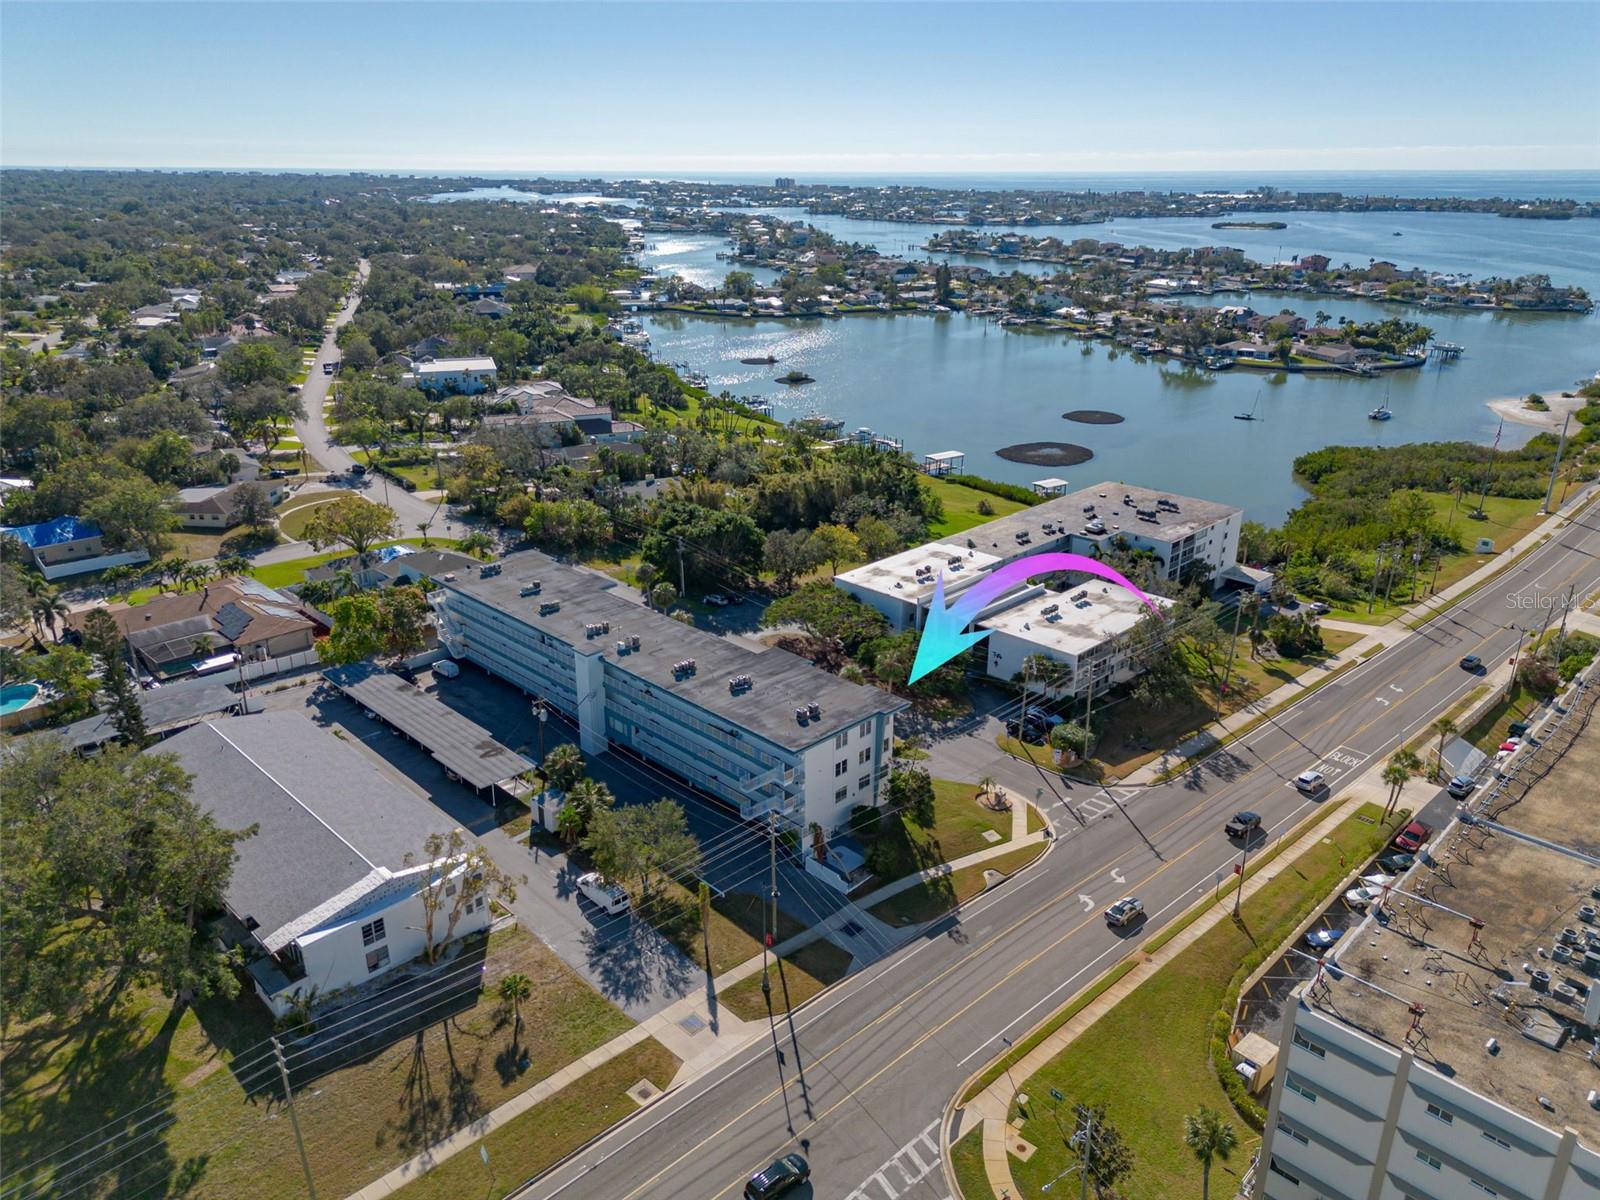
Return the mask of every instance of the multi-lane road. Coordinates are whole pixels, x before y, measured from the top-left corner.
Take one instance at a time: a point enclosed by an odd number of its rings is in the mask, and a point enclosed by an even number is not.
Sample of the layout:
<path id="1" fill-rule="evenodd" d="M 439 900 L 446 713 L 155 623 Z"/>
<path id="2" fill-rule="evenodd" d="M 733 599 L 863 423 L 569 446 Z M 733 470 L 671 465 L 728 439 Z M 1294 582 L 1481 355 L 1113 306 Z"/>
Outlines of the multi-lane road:
<path id="1" fill-rule="evenodd" d="M 813 1163 L 812 1195 L 829 1200 L 944 1200 L 952 1191 L 940 1164 L 938 1123 L 948 1098 L 970 1074 L 1017 1036 L 1183 911 L 1238 855 L 1220 827 L 1240 807 L 1257 810 L 1274 836 L 1328 801 L 1300 796 L 1290 781 L 1311 766 L 1327 775 L 1332 796 L 1447 710 L 1481 681 L 1458 666 L 1463 654 L 1503 663 L 1517 649 L 1518 630 L 1543 618 L 1535 599 L 1562 595 L 1571 584 L 1582 597 L 1600 583 L 1600 517 L 1589 515 L 1569 525 L 1503 577 L 1250 733 L 1181 781 L 1108 795 L 1077 784 L 1066 798 L 1090 821 L 1056 821 L 1064 835 L 1039 864 L 932 928 L 923 938 L 846 980 L 778 1029 L 781 1064 L 770 1039 L 747 1049 L 651 1107 L 520 1193 L 536 1199 L 719 1200 L 738 1196 L 748 1175 L 780 1153 L 800 1149 Z M 1144 899 L 1150 920 L 1124 936 L 1107 929 L 1099 910 L 1130 891 Z M 1407 798 L 1415 806 L 1432 796 L 1432 791 Z"/>

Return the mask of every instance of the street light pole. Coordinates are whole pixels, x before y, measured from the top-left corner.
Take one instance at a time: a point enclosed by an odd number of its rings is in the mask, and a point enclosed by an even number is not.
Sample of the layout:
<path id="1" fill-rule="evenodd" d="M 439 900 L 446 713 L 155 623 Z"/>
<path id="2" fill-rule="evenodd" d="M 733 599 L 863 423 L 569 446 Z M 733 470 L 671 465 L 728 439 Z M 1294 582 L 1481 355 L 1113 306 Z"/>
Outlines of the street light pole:
<path id="1" fill-rule="evenodd" d="M 1247 835 L 1244 845 L 1242 859 L 1238 869 L 1239 881 L 1236 891 L 1233 912 L 1234 917 L 1239 916 L 1242 897 L 1242 892 L 1250 849 L 1250 840 Z"/>
<path id="2" fill-rule="evenodd" d="M 538 766 L 542 771 L 545 755 L 545 728 L 548 717 L 548 713 L 545 703 L 541 698 L 533 702 L 532 707 L 533 714 L 537 718 L 538 732 Z"/>

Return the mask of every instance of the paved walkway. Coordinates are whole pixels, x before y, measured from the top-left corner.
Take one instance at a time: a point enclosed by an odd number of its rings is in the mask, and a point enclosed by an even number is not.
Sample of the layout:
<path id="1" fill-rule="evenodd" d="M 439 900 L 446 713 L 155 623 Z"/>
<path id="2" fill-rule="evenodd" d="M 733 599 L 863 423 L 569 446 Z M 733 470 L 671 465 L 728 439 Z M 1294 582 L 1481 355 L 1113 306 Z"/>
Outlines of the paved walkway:
<path id="1" fill-rule="evenodd" d="M 760 973 L 767 959 L 758 954 L 710 981 L 704 989 L 685 996 L 464 1127 L 352 1194 L 347 1200 L 381 1200 L 555 1094 L 579 1078 L 649 1037 L 657 1039 L 682 1061 L 669 1091 L 697 1078 L 768 1033 L 765 1025 L 740 1019 L 717 1000 L 719 994 L 733 984 Z M 814 940 L 829 936 L 856 955 L 856 964 L 874 960 L 917 936 L 923 925 L 892 928 L 852 903 L 813 927 L 779 944 L 774 953 L 787 957 Z M 940 866 L 895 881 L 869 894 L 863 901 L 876 904 L 924 881 L 991 860 L 1020 847 L 1049 841 L 1049 830 L 1027 833 L 1027 804 L 1013 803 L 1011 839 Z M 847 938 L 840 927 L 853 921 L 864 932 Z"/>
<path id="2" fill-rule="evenodd" d="M 1055 1031 L 961 1109 L 961 1132 L 982 1121 L 984 1168 L 995 1198 L 1020 1196 L 1010 1170 L 1007 1139 L 1017 1134 L 1005 1124 L 1016 1092 L 1012 1080 L 1026 1081 L 1047 1065 L 1102 1016 L 1215 925 L 1231 916 L 1231 905 L 1216 903 L 1152 955 L 1134 955 L 1134 968 Z M 1243 896 L 1248 898 L 1285 870 L 1292 869 L 1299 852 L 1326 837 L 1361 803 L 1383 803 L 1388 795 L 1379 767 L 1365 772 L 1335 804 L 1325 811 L 1315 826 L 1299 836 L 1290 852 L 1279 854 L 1245 881 Z"/>

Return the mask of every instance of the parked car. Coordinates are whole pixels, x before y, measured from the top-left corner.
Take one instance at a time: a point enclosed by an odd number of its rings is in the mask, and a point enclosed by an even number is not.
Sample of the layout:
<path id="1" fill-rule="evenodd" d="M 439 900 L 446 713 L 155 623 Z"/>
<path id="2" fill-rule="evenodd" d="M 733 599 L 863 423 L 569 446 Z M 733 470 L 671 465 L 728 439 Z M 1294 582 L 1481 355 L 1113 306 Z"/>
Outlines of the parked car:
<path id="1" fill-rule="evenodd" d="M 1433 832 L 1431 827 L 1420 821 L 1412 821 L 1392 839 L 1391 845 L 1398 850 L 1414 854 L 1424 845 Z"/>
<path id="2" fill-rule="evenodd" d="M 1294 785 L 1299 791 L 1305 794 L 1315 795 L 1326 789 L 1326 780 L 1322 773 L 1315 770 L 1308 770 L 1303 772 L 1295 778 Z"/>
<path id="3" fill-rule="evenodd" d="M 806 1160 L 798 1154 L 787 1154 L 775 1160 L 766 1167 L 752 1175 L 746 1184 L 743 1193 L 746 1200 L 769 1200 L 801 1185 L 809 1179 L 810 1169 Z"/>
<path id="4" fill-rule="evenodd" d="M 1232 838 L 1249 839 L 1261 826 L 1262 820 L 1259 814 L 1251 811 L 1240 811 L 1232 816 L 1225 825 L 1225 834 Z"/>
<path id="5" fill-rule="evenodd" d="M 1469 775 L 1457 775 L 1450 780 L 1447 785 L 1447 791 L 1450 796 L 1457 799 L 1463 799 L 1470 795 L 1477 787 L 1477 781 Z"/>
<path id="6" fill-rule="evenodd" d="M 441 659 L 433 665 L 434 674 L 449 678 L 457 678 L 460 674 L 459 664 L 450 659 Z"/>
<path id="7" fill-rule="evenodd" d="M 367 470 L 366 466 L 356 462 L 350 469 L 350 475 L 357 477 L 365 476 Z"/>
<path id="8" fill-rule="evenodd" d="M 1049 728 L 1042 719 L 1032 714 L 1024 718 L 1008 718 L 1004 724 L 1008 736 L 1022 740 L 1033 742 L 1043 742 L 1047 737 Z"/>
<path id="9" fill-rule="evenodd" d="M 615 915 L 627 912 L 630 903 L 628 895 L 624 889 L 607 881 L 599 872 L 589 872 L 579 877 L 578 886 L 581 893 L 608 914 Z"/>
<path id="10" fill-rule="evenodd" d="M 274 468 L 269 471 L 267 477 L 271 480 L 276 480 L 285 478 L 290 474 L 287 470 L 279 468 Z"/>
<path id="11" fill-rule="evenodd" d="M 1312 613 L 1318 615 L 1325 615 L 1331 612 L 1332 608 L 1328 603 L 1321 601 L 1317 601 L 1310 604 L 1309 608 Z"/>
<path id="12" fill-rule="evenodd" d="M 1514 751 L 1520 747 L 1521 738 L 1511 737 L 1502 742 L 1498 748 L 1499 751 L 1509 753 Z"/>
<path id="13" fill-rule="evenodd" d="M 1407 852 L 1394 852 L 1380 857 L 1375 864 L 1379 870 L 1387 874 L 1396 875 L 1402 874 L 1414 864 L 1415 860 L 1414 854 Z"/>
<path id="14" fill-rule="evenodd" d="M 1531 722 L 1524 720 L 1513 722 L 1508 726 L 1508 736 L 1520 738 L 1525 738 L 1531 727 Z"/>
<path id="15" fill-rule="evenodd" d="M 1144 907 L 1141 900 L 1136 897 L 1125 897 L 1115 903 L 1106 910 L 1104 916 L 1108 925 L 1119 928 L 1127 926 L 1144 915 Z"/>
<path id="16" fill-rule="evenodd" d="M 718 593 L 707 593 L 702 598 L 702 603 L 708 606 L 715 607 L 725 607 L 731 604 L 730 599 L 725 595 Z"/>
<path id="17" fill-rule="evenodd" d="M 1462 669 L 1472 673 L 1476 673 L 1483 670 L 1483 664 L 1479 655 L 1466 655 L 1460 661 L 1460 666 Z"/>
<path id="18" fill-rule="evenodd" d="M 1324 951 L 1332 948 L 1342 935 L 1345 930 L 1337 929 L 1318 928 L 1307 932 L 1304 938 L 1305 945 L 1313 950 Z"/>
<path id="19" fill-rule="evenodd" d="M 1382 888 L 1366 883 L 1362 883 L 1346 891 L 1343 898 L 1346 904 L 1355 909 L 1364 909 L 1381 898 L 1382 894 Z"/>

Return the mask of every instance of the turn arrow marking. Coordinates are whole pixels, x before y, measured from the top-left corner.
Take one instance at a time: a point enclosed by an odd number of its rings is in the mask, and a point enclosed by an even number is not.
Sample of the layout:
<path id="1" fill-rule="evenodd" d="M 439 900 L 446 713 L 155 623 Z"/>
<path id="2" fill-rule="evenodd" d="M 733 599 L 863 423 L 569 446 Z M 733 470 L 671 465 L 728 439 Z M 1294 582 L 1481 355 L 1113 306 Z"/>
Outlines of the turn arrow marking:
<path id="1" fill-rule="evenodd" d="M 1094 904 L 1090 896 L 1079 892 L 1077 899 L 1083 903 L 1086 912 L 1093 910 Z"/>
<path id="2" fill-rule="evenodd" d="M 989 630 L 964 632 L 966 627 L 988 604 L 1028 578 L 1056 572 L 1073 571 L 1093 575 L 1117 584 L 1137 596 L 1159 620 L 1162 615 L 1159 606 L 1145 593 L 1120 573 L 1095 559 L 1073 553 L 1050 552 L 1025 557 L 1000 567 L 969 588 L 947 609 L 945 605 L 943 571 L 939 574 L 908 683 L 912 683 L 989 635 Z"/>
<path id="3" fill-rule="evenodd" d="M 1121 869 L 1113 868 L 1110 873 L 1112 881 L 1120 885 L 1126 883 L 1126 879 Z"/>

